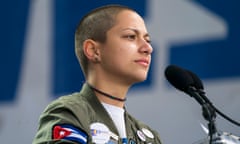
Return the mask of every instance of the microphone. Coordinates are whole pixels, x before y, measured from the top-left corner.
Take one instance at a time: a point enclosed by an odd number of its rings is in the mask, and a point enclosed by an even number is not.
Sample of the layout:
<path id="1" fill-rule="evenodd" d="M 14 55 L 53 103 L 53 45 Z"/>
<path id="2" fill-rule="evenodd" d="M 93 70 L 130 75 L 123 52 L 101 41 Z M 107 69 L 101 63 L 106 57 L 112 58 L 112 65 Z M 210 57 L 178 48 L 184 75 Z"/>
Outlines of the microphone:
<path id="1" fill-rule="evenodd" d="M 203 115 L 205 119 L 210 123 L 208 123 L 209 133 L 210 139 L 209 140 L 210 144 L 217 142 L 215 138 L 217 138 L 220 136 L 221 140 L 221 134 L 217 131 L 215 123 L 216 113 L 214 112 L 216 112 L 229 121 L 238 126 L 240 126 L 240 123 L 230 118 L 217 109 L 206 96 L 204 91 L 204 87 L 202 82 L 198 76 L 194 73 L 188 70 L 179 67 L 175 65 L 169 65 L 165 70 L 165 76 L 170 83 L 177 89 L 186 93 L 192 97 L 194 97 L 202 107 Z M 213 136 L 215 136 L 214 140 Z M 238 141 L 240 140 L 239 138 Z"/>
<path id="2" fill-rule="evenodd" d="M 168 81 L 177 89 L 186 93 L 192 97 L 194 97 L 200 105 L 202 105 L 206 103 L 204 99 L 200 96 L 196 88 L 195 87 L 195 82 L 191 75 L 188 73 L 191 73 L 186 71 L 186 70 L 179 67 L 175 65 L 171 65 L 167 67 L 165 71 L 165 75 Z"/>
<path id="3" fill-rule="evenodd" d="M 167 67 L 165 71 L 165 75 L 167 79 L 175 88 L 185 92 L 187 91 L 188 87 L 194 83 L 193 79 L 187 74 L 189 73 L 186 73 L 186 71 L 179 67 L 174 65 L 171 65 Z"/>
<path id="4" fill-rule="evenodd" d="M 198 76 L 194 73 L 192 71 L 188 70 L 184 70 L 186 71 L 187 71 L 187 72 L 191 77 L 193 80 L 195 88 L 200 90 L 204 90 L 204 87 L 202 82 Z"/>
<path id="5" fill-rule="evenodd" d="M 223 113 L 215 107 L 205 94 L 203 84 L 199 77 L 194 73 L 190 71 L 179 67 L 175 65 L 169 65 L 165 70 L 165 75 L 168 81 L 177 89 L 186 93 L 192 97 L 194 97 L 198 102 L 198 103 L 202 105 L 207 104 L 210 106 L 210 112 L 213 113 L 212 117 L 216 117 L 216 114 L 215 116 L 214 111 L 215 111 L 221 116 L 230 122 L 238 126 L 240 126 L 240 123 L 234 120 Z M 209 119 L 209 117 L 207 115 L 203 114 L 205 119 Z"/>
<path id="6" fill-rule="evenodd" d="M 210 144 L 212 143 L 212 139 L 214 133 L 215 134 L 217 130 L 214 122 L 216 116 L 214 108 L 212 108 L 210 104 L 207 103 L 199 93 L 198 87 L 199 89 L 203 89 L 203 85 L 201 81 L 195 74 L 190 71 L 188 71 L 179 67 L 175 65 L 171 65 L 167 67 L 165 71 L 165 75 L 168 81 L 176 88 L 186 93 L 192 97 L 194 97 L 197 101 L 202 107 L 203 113 L 202 113 L 205 119 L 209 121 L 208 127 L 209 127 Z"/>
<path id="7" fill-rule="evenodd" d="M 209 104 L 214 108 L 215 110 L 215 108 L 211 101 L 209 100 L 205 94 L 204 87 L 202 82 L 198 76 L 196 74 L 189 70 L 186 70 L 187 72 L 192 78 L 194 82 L 193 85 L 197 90 L 197 91 L 199 94 L 204 100 L 205 101 L 207 101 L 205 102 Z"/>

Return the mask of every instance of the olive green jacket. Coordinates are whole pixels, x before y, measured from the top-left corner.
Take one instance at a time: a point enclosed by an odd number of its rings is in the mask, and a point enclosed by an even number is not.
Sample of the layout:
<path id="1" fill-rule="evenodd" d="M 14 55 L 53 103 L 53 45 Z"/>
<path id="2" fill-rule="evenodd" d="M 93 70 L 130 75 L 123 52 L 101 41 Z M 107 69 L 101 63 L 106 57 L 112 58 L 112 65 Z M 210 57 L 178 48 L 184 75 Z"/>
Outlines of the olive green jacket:
<path id="1" fill-rule="evenodd" d="M 65 124 L 73 126 L 78 129 L 82 132 L 86 134 L 86 144 L 95 143 L 98 137 L 97 136 L 99 133 L 90 128 L 91 126 L 95 127 L 100 130 L 106 126 L 110 133 L 111 133 L 109 137 L 105 136 L 104 137 L 105 140 L 98 140 L 102 142 L 106 140 L 109 141 L 103 143 L 116 144 L 122 144 L 122 140 L 119 136 L 117 129 L 113 121 L 94 93 L 92 89 L 86 84 L 84 84 L 82 90 L 78 93 L 74 93 L 67 96 L 63 96 L 49 104 L 45 110 L 40 117 L 39 126 L 35 137 L 32 144 L 40 144 L 47 143 L 45 144 L 58 143 L 80 143 L 74 140 L 58 139 L 53 139 L 53 129 L 55 125 L 61 124 Z M 156 131 L 153 130 L 146 125 L 140 122 L 134 118 L 127 112 L 125 112 L 125 120 L 126 126 L 127 140 L 129 144 L 161 144 L 159 137 Z M 95 126 L 99 124 L 102 126 Z"/>

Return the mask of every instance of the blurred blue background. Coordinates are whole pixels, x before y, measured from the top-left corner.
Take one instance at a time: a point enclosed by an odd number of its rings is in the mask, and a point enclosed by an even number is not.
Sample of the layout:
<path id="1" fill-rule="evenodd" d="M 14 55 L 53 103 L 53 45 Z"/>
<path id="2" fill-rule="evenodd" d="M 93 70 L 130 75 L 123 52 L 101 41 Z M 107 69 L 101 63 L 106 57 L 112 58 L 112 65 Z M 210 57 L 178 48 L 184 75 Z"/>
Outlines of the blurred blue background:
<path id="1" fill-rule="evenodd" d="M 182 94 L 168 87 L 163 74 L 165 67 L 170 64 L 175 64 L 195 72 L 204 81 L 206 89 L 211 99 L 225 112 L 230 113 L 233 118 L 240 119 L 238 115 L 240 96 L 236 96 L 240 94 L 240 66 L 239 62 L 240 46 L 239 42 L 240 32 L 240 18 L 239 1 L 199 0 L 190 1 L 136 0 L 115 0 L 93 1 L 65 0 L 23 0 L 19 0 L 1 1 L 0 10 L 1 19 L 0 28 L 1 49 L 0 58 L 1 66 L 0 77 L 1 81 L 0 112 L 0 139 L 6 143 L 30 143 L 36 130 L 39 115 L 49 102 L 59 96 L 80 90 L 84 80 L 81 70 L 74 52 L 74 33 L 77 25 L 82 16 L 92 9 L 107 4 L 123 4 L 135 9 L 144 18 L 153 42 L 154 49 L 152 66 L 147 80 L 133 88 L 129 94 L 128 107 L 133 114 L 153 127 L 159 132 L 165 144 L 178 143 L 191 143 L 205 136 L 197 123 L 204 123 L 199 110 L 199 106 L 189 98 L 177 96 Z M 219 119 L 220 128 L 240 135 L 239 131 L 232 125 L 228 125 L 223 119 Z M 187 133 L 177 133 L 179 128 Z M 174 113 L 177 107 L 180 113 Z M 187 129 L 191 123 L 193 124 L 192 128 Z"/>

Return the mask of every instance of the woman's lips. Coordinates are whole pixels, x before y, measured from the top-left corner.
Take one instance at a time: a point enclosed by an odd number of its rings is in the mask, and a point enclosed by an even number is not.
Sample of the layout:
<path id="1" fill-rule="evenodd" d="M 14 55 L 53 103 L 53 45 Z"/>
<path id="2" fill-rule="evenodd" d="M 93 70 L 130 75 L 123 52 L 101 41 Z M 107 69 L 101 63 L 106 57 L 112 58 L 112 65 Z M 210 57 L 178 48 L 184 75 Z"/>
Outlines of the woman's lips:
<path id="1" fill-rule="evenodd" d="M 143 66 L 148 67 L 149 65 L 149 60 L 145 59 L 137 59 L 139 60 L 135 60 L 135 62 Z"/>

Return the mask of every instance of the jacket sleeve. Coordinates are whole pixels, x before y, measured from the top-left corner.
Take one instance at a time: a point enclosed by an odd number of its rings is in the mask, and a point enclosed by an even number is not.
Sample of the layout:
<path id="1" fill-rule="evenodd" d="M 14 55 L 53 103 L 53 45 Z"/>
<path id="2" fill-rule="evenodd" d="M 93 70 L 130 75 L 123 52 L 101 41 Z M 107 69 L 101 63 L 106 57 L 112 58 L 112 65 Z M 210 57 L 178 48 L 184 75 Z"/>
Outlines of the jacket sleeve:
<path id="1" fill-rule="evenodd" d="M 54 102 L 49 105 L 41 115 L 40 117 L 39 124 L 37 132 L 33 141 L 33 144 L 39 144 L 48 143 L 50 144 L 55 143 L 53 144 L 62 143 L 72 144 L 75 143 L 80 143 L 82 144 L 87 143 L 88 136 L 86 128 L 85 130 L 75 114 L 74 113 L 71 108 L 70 108 L 63 103 L 61 102 Z"/>

